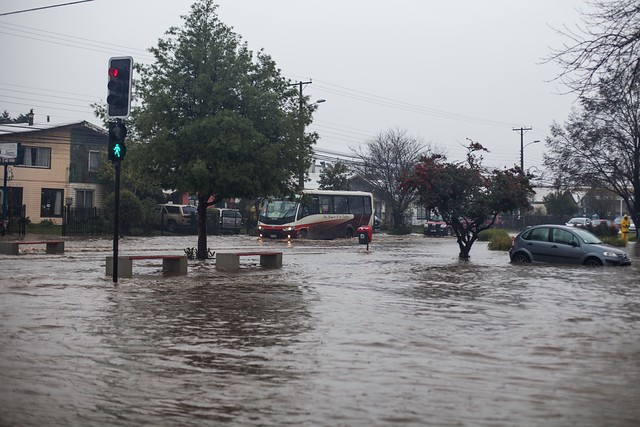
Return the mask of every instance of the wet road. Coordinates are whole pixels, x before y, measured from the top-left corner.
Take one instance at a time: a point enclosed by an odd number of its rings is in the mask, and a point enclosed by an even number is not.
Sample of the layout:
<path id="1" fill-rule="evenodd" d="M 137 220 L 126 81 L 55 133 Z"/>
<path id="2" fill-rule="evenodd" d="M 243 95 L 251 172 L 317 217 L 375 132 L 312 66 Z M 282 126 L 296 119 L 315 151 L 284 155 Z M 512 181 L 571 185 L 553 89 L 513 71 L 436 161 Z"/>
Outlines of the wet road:
<path id="1" fill-rule="evenodd" d="M 24 248 L 20 256 L 0 255 L 0 426 L 206 426 L 210 425 L 417 426 L 639 426 L 640 419 L 640 256 L 629 247 L 634 263 L 631 267 L 590 269 L 584 267 L 511 265 L 505 252 L 488 251 L 484 242 L 474 244 L 471 262 L 459 263 L 454 239 L 376 235 L 368 253 L 357 241 L 307 242 L 258 241 L 250 236 L 209 237 L 211 250 L 257 247 L 284 250 L 283 269 L 265 270 L 244 258 L 240 273 L 218 273 L 211 262 L 190 261 L 188 276 L 163 277 L 158 261 L 134 261 L 134 278 L 120 280 L 117 288 L 105 274 L 105 257 L 111 254 L 111 240 L 68 240 L 64 256 L 44 254 L 43 248 Z M 185 237 L 127 238 L 120 242 L 120 254 L 179 254 L 196 243 L 194 235 Z"/>

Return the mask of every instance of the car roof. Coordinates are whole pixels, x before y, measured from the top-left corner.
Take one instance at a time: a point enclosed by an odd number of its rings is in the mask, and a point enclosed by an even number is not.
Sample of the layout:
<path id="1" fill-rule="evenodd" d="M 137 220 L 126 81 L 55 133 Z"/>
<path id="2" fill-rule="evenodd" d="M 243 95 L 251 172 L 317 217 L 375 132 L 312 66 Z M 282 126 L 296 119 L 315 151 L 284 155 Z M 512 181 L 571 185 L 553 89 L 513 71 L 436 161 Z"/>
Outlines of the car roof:
<path id="1" fill-rule="evenodd" d="M 529 227 L 525 230 L 523 231 L 529 230 L 535 228 L 547 227 L 548 228 L 555 228 L 567 230 L 572 231 L 572 230 L 576 230 L 576 227 L 563 225 L 561 224 L 539 224 L 541 225 L 537 225 Z M 577 227 L 580 229 L 582 228 Z"/>
<path id="2" fill-rule="evenodd" d="M 185 207 L 191 207 L 196 208 L 195 206 L 186 204 L 179 204 L 171 203 L 167 203 L 165 204 L 159 204 L 159 206 L 168 206 Z"/>

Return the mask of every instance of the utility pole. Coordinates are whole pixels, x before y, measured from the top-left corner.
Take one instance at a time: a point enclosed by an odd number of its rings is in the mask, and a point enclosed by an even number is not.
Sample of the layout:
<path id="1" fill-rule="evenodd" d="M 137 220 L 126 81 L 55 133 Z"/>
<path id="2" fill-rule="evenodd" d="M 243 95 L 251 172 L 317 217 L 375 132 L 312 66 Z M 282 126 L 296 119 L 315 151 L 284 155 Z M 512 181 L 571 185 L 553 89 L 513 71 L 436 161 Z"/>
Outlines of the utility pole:
<path id="1" fill-rule="evenodd" d="M 302 115 L 304 103 L 303 102 L 303 85 L 311 84 L 313 81 L 309 81 L 305 82 L 301 81 L 297 83 L 293 83 L 292 85 L 299 85 L 299 122 L 300 126 L 299 145 L 299 169 L 298 186 L 300 187 L 300 191 L 304 190 L 305 171 L 304 162 L 304 126 L 302 122 Z"/>
<path id="2" fill-rule="evenodd" d="M 520 150 L 520 158 L 521 174 L 525 175 L 524 174 L 524 144 L 523 140 L 524 132 L 527 131 L 532 130 L 532 127 L 522 127 L 518 128 L 513 128 L 513 131 L 519 132 L 520 134 L 520 141 L 521 145 Z"/>

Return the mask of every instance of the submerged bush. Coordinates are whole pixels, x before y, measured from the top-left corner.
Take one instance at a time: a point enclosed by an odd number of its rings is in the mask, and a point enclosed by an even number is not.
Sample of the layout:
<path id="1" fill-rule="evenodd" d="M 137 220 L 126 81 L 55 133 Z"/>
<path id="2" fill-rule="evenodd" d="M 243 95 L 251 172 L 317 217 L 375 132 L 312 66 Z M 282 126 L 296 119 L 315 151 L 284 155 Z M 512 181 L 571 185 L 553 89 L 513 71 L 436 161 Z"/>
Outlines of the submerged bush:
<path id="1" fill-rule="evenodd" d="M 605 243 L 612 246 L 624 247 L 626 246 L 624 241 L 623 240 L 620 236 L 603 236 L 602 235 L 601 240 Z"/>
<path id="2" fill-rule="evenodd" d="M 509 236 L 507 231 L 503 229 L 488 229 L 480 232 L 478 236 L 478 240 L 481 241 L 490 241 L 495 237 L 507 237 Z"/>
<path id="3" fill-rule="evenodd" d="M 511 247 L 513 239 L 505 232 L 506 235 L 496 235 L 492 237 L 488 244 L 488 250 L 495 250 L 508 251 Z"/>

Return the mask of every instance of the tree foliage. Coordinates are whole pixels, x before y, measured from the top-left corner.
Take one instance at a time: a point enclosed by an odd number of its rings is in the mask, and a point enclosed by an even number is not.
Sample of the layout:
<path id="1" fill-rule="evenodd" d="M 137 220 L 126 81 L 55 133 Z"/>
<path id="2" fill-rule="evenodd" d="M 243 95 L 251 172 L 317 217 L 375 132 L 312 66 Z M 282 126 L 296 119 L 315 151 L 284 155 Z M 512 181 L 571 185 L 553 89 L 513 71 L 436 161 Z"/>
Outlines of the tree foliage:
<path id="1" fill-rule="evenodd" d="M 300 97 L 291 82 L 281 76 L 273 60 L 261 50 L 254 55 L 237 34 L 219 20 L 216 12 L 217 6 L 210 0 L 198 0 L 192 7 L 181 28 L 173 27 L 167 31 L 167 38 L 159 40 L 157 47 L 150 49 L 156 59 L 153 64 L 140 67 L 141 78 L 138 94 L 141 106 L 136 116 L 136 124 L 146 148 L 147 171 L 160 178 L 164 187 L 198 195 L 199 222 L 198 252 L 206 255 L 206 209 L 212 198 L 243 197 L 290 193 L 295 184 L 294 175 L 299 171 L 301 155 L 308 164 L 315 135 L 305 135 L 303 147 L 299 144 L 301 130 L 309 124 L 314 107 Z"/>
<path id="2" fill-rule="evenodd" d="M 333 165 L 329 165 L 324 168 L 320 174 L 319 184 L 319 188 L 323 190 L 350 190 L 350 184 L 349 179 L 350 171 L 347 165 L 341 162 L 337 162 Z"/>
<path id="3" fill-rule="evenodd" d="M 551 135 L 546 142 L 548 150 L 543 162 L 553 175 L 559 188 L 576 188 L 583 187 L 608 190 L 615 194 L 623 200 L 634 221 L 640 222 L 640 207 L 637 202 L 640 195 L 640 84 L 625 88 L 620 81 L 612 78 L 600 80 L 598 96 L 580 98 L 580 110 L 572 113 L 564 125 L 554 124 L 551 129 Z"/>
<path id="4" fill-rule="evenodd" d="M 352 166 L 354 170 L 373 187 L 373 191 L 391 208 L 393 220 L 393 226 L 396 231 L 404 228 L 404 219 L 405 213 L 411 204 L 416 198 L 415 192 L 401 185 L 413 171 L 421 156 L 427 154 L 427 148 L 415 138 L 408 135 L 406 131 L 398 129 L 390 129 L 380 133 L 374 138 L 367 142 L 365 149 L 353 150 L 360 161 Z"/>
<path id="5" fill-rule="evenodd" d="M 608 190 L 604 189 L 589 189 L 584 197 L 584 204 L 587 212 L 598 215 L 599 218 L 613 218 L 619 210 L 620 204 L 620 200 L 615 194 Z"/>
<path id="6" fill-rule="evenodd" d="M 554 50 L 548 59 L 557 62 L 563 69 L 559 77 L 567 86 L 583 95 L 598 87 L 600 80 L 604 77 L 613 76 L 614 80 L 623 81 L 623 86 L 627 87 L 640 80 L 640 3 L 636 0 L 591 0 L 586 3 L 592 11 L 583 13 L 583 25 L 575 30 L 567 28 L 557 31 L 567 39 L 563 46 Z"/>
<path id="7" fill-rule="evenodd" d="M 120 194 L 119 209 L 120 235 L 130 235 L 132 227 L 134 227 L 142 225 L 146 219 L 143 204 L 137 196 L 130 191 L 126 190 L 122 190 Z M 107 218 L 113 220 L 112 214 L 115 210 L 115 194 L 112 193 L 105 197 L 104 206 Z"/>
<path id="8" fill-rule="evenodd" d="M 29 119 L 29 114 L 21 114 L 15 118 L 11 118 L 11 117 L 8 111 L 4 110 L 2 114 L 0 114 L 0 124 L 5 124 L 24 123 L 28 123 Z"/>
<path id="9" fill-rule="evenodd" d="M 543 203 L 548 214 L 566 217 L 572 217 L 578 212 L 579 208 L 570 191 L 567 190 L 563 191 L 557 190 L 543 197 Z"/>
<path id="10" fill-rule="evenodd" d="M 528 210 L 531 206 L 529 200 L 533 193 L 529 177 L 522 174 L 518 168 L 488 171 L 482 165 L 482 157 L 479 153 L 487 150 L 479 143 L 471 143 L 468 148 L 467 161 L 462 163 L 448 163 L 445 156 L 437 154 L 422 157 L 409 178 L 404 181 L 403 187 L 415 192 L 428 210 L 434 210 L 454 230 L 460 250 L 460 259 L 468 259 L 470 251 L 480 232 L 492 227 L 500 213 L 516 210 Z"/>

